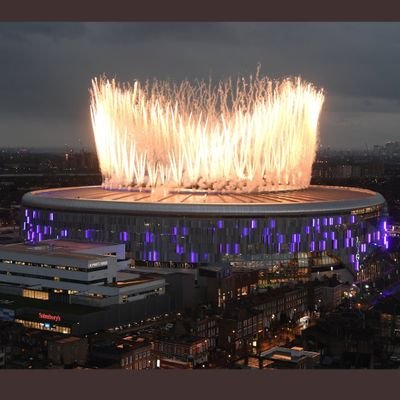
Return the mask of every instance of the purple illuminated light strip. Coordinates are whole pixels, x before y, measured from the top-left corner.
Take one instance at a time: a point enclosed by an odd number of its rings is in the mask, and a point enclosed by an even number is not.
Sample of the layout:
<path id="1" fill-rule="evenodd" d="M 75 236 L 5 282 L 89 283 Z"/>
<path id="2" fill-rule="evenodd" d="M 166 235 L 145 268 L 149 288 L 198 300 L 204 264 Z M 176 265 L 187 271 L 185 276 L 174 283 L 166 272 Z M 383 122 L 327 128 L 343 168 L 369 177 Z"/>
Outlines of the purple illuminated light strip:
<path id="1" fill-rule="evenodd" d="M 177 245 L 176 246 L 176 253 L 180 255 L 182 255 L 184 253 L 184 249 L 183 246 Z"/>
<path id="2" fill-rule="evenodd" d="M 190 261 L 193 262 L 197 262 L 198 255 L 197 253 L 192 251 L 190 254 Z"/>
<path id="3" fill-rule="evenodd" d="M 385 232 L 384 234 L 384 238 L 383 240 L 385 248 L 388 249 L 389 247 L 388 236 Z"/>

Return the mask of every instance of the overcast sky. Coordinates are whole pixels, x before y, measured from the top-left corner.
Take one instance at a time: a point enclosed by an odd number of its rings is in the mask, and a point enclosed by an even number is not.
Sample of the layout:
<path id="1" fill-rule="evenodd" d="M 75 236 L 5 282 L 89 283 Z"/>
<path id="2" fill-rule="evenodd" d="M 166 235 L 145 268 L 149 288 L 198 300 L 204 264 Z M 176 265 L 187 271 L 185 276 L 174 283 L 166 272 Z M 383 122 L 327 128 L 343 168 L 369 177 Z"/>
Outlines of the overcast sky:
<path id="1" fill-rule="evenodd" d="M 213 80 L 254 73 L 259 62 L 262 66 L 261 73 L 272 78 L 299 75 L 325 90 L 326 99 L 321 117 L 320 136 L 322 145 L 334 148 L 358 148 L 400 139 L 400 23 L 145 23 L 0 23 L 0 146 L 51 147 L 66 145 L 77 147 L 94 145 L 89 115 L 89 88 L 91 78 L 102 74 L 124 81 L 152 78 L 179 80 L 186 78 L 208 78 L 211 72 Z"/>

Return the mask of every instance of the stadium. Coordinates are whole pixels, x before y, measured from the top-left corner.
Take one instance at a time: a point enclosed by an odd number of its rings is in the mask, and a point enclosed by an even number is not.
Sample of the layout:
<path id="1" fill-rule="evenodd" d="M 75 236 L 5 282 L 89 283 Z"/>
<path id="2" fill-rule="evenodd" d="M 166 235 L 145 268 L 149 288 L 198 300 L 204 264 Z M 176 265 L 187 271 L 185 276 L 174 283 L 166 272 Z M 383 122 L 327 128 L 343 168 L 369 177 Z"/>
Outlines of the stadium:
<path id="1" fill-rule="evenodd" d="M 355 272 L 359 270 L 365 257 L 377 246 L 387 246 L 387 239 L 384 230 L 386 212 L 386 200 L 379 194 L 365 189 L 337 187 L 311 186 L 302 190 L 258 194 L 223 194 L 189 191 L 161 196 L 146 190 L 130 192 L 113 190 L 105 190 L 100 187 L 82 187 L 42 190 L 25 194 L 22 201 L 23 213 L 22 229 L 25 239 L 32 242 L 56 238 L 111 243 L 125 243 L 127 252 L 137 265 L 168 266 L 191 268 L 201 264 L 211 264 L 225 261 L 258 265 L 273 268 L 283 267 L 298 270 L 312 266 L 316 268 L 341 262 Z"/>
<path id="2" fill-rule="evenodd" d="M 213 87 L 203 82 L 192 83 L 184 80 L 180 85 L 156 81 L 150 84 L 119 85 L 113 80 L 92 80 L 91 118 L 103 181 L 102 186 L 66 188 L 37 191 L 25 194 L 22 201 L 23 213 L 22 229 L 26 240 L 32 242 L 57 238 L 109 243 L 125 243 L 127 253 L 137 266 L 193 268 L 197 265 L 229 262 L 233 265 L 262 268 L 276 277 L 289 274 L 299 277 L 312 271 L 318 273 L 345 267 L 354 274 L 361 268 L 363 260 L 377 246 L 387 246 L 385 231 L 386 202 L 380 194 L 357 188 L 310 186 L 312 166 L 316 155 L 319 116 L 324 99 L 323 92 L 299 78 L 273 81 L 260 77 L 258 71 L 255 79 L 239 79 L 236 85 L 229 80 L 221 82 Z"/>

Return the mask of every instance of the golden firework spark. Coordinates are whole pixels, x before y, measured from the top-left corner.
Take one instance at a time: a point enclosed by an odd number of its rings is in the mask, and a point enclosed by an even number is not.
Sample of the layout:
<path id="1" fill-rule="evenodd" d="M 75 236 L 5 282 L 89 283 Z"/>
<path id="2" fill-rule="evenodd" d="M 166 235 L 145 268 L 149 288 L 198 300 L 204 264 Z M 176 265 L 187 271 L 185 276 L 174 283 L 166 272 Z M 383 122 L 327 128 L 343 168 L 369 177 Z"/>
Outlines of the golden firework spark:
<path id="1" fill-rule="evenodd" d="M 279 82 L 259 77 L 258 72 L 255 77 L 242 78 L 234 82 L 230 79 L 220 82 L 216 85 L 202 81 L 191 82 L 185 81 L 179 84 L 158 81 L 120 85 L 116 81 L 103 78 L 92 80 L 90 111 L 100 165 L 103 176 L 103 187 L 112 189 L 157 188 L 180 189 L 184 188 L 220 191 L 257 192 L 299 189 L 309 186 L 312 165 L 315 158 L 318 132 L 318 121 L 324 98 L 322 90 L 318 90 L 300 78 L 288 78 Z"/>

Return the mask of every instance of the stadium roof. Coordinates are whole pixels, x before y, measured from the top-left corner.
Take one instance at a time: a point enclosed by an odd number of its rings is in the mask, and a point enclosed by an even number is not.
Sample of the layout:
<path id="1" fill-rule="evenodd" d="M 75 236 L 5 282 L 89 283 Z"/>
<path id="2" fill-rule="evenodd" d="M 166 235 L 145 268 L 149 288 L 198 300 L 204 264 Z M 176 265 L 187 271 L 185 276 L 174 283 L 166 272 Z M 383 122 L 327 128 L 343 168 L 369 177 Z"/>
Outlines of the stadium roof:
<path id="1" fill-rule="evenodd" d="M 325 186 L 311 186 L 305 189 L 285 192 L 251 193 L 221 193 L 187 190 L 176 192 L 165 192 L 144 190 L 140 191 L 106 190 L 99 186 L 75 187 L 35 191 L 25 194 L 22 201 L 22 205 L 36 208 L 82 212 L 97 212 L 119 214 L 200 215 L 242 216 L 287 215 L 330 213 L 336 213 L 356 209 L 385 205 L 385 199 L 378 193 L 364 189 L 343 187 Z"/>

